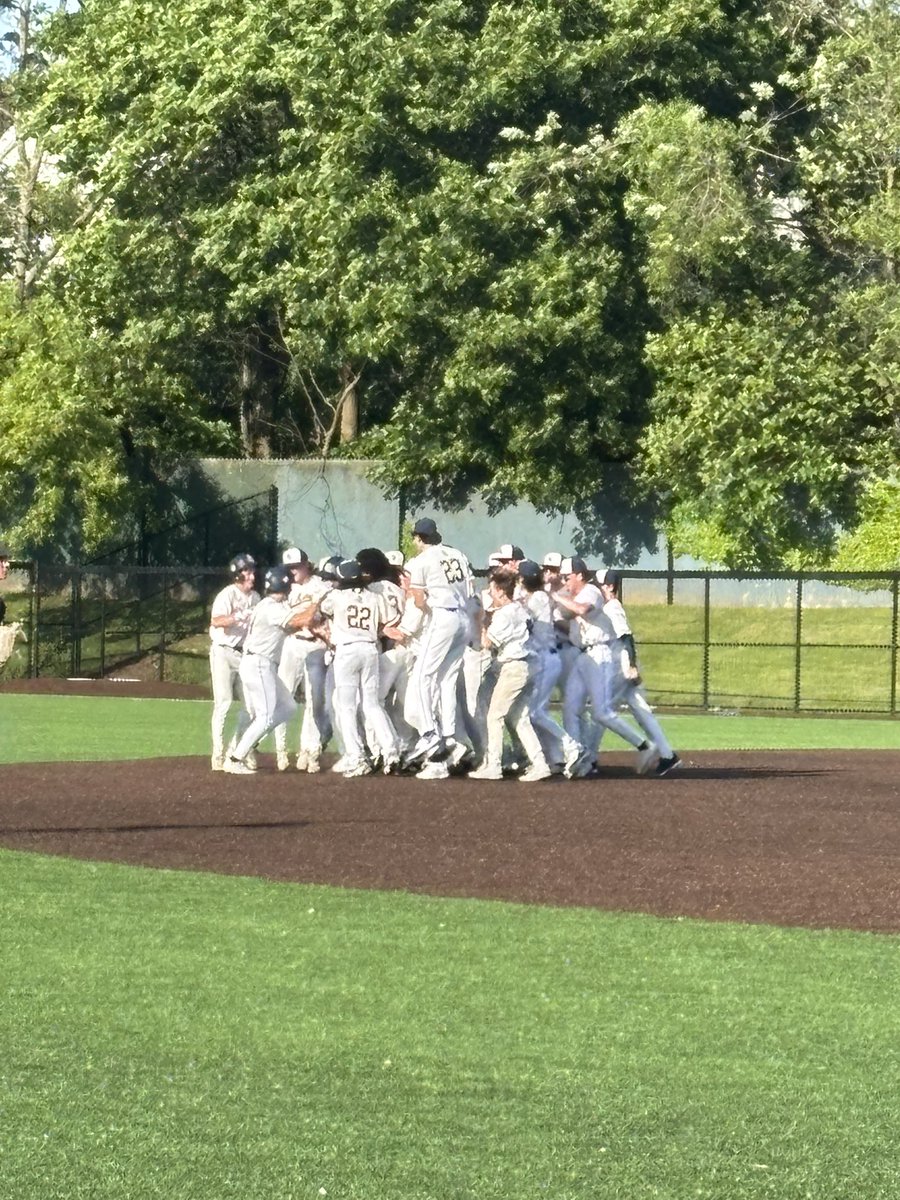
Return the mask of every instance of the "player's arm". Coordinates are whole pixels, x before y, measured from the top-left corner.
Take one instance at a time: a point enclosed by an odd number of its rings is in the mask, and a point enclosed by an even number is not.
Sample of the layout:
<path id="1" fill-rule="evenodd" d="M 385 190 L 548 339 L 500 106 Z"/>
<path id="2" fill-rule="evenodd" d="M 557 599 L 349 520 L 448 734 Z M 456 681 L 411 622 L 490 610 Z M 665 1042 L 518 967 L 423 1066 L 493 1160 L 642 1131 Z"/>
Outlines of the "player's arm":
<path id="1" fill-rule="evenodd" d="M 569 595 L 564 591 L 559 591 L 554 594 L 554 599 L 557 604 L 565 609 L 574 616 L 584 616 L 591 612 L 596 606 L 593 602 L 580 602 Z"/>

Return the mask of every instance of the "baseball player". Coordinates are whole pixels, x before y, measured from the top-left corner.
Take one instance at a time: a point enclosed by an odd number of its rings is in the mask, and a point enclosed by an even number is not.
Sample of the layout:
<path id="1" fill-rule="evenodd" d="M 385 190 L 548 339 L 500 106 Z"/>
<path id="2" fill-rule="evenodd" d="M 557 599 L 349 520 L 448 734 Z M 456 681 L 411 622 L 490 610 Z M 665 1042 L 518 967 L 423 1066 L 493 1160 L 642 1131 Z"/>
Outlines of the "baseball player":
<path id="1" fill-rule="evenodd" d="M 597 582 L 604 600 L 603 613 L 610 623 L 617 639 L 612 646 L 614 672 L 613 677 L 613 704 L 624 703 L 637 723 L 658 748 L 660 759 L 650 773 L 658 777 L 664 776 L 682 764 L 680 758 L 673 749 L 647 700 L 642 688 L 634 638 L 623 606 L 619 598 L 622 577 L 620 572 L 608 569 L 597 574 Z"/>
<path id="2" fill-rule="evenodd" d="M 323 748 L 329 741 L 331 733 L 326 704 L 326 645 L 311 629 L 303 628 L 285 638 L 279 669 L 279 677 L 293 696 L 303 684 L 304 705 L 296 765 L 297 770 L 316 773 L 320 770 L 320 758 Z M 288 600 L 292 608 L 303 609 L 316 604 L 332 585 L 313 573 L 307 552 L 293 546 L 283 553 L 283 563 L 290 572 L 292 582 Z M 290 765 L 287 747 L 287 725 L 279 725 L 275 731 L 276 759 L 278 770 L 285 771 Z"/>
<path id="3" fill-rule="evenodd" d="M 366 587 L 360 564 L 355 560 L 343 560 L 336 569 L 338 584 L 319 601 L 318 609 L 330 622 L 330 640 L 334 650 L 334 702 L 335 722 L 342 742 L 345 778 L 356 778 L 372 773 L 360 732 L 360 706 L 364 719 L 372 728 L 385 773 L 390 773 L 399 762 L 396 734 L 379 700 L 379 656 L 378 639 L 384 624 L 397 619 L 386 598 Z"/>
<path id="4" fill-rule="evenodd" d="M 530 632 L 528 615 L 524 606 L 515 600 L 516 576 L 512 571 L 498 570 L 489 583 L 494 612 L 490 623 L 483 631 L 484 647 L 495 649 L 498 671 L 487 713 L 486 734 L 487 753 L 480 767 L 469 774 L 469 778 L 480 780 L 498 780 L 503 778 L 502 759 L 505 722 L 509 722 L 519 739 L 530 762 L 530 768 L 519 777 L 522 782 L 536 782 L 550 777 L 551 771 L 532 723 L 527 700 L 530 671 Z"/>
<path id="5" fill-rule="evenodd" d="M 313 609 L 308 606 L 303 609 L 291 608 L 288 599 L 292 581 L 289 568 L 282 566 L 269 569 L 265 575 L 265 597 L 255 605 L 249 620 L 239 671 L 246 705 L 250 715 L 250 723 L 226 757 L 223 771 L 234 774 L 253 774 L 256 768 L 246 760 L 266 734 L 292 717 L 298 705 L 277 674 L 285 639 L 291 631 L 310 621 Z"/>
<path id="6" fill-rule="evenodd" d="M 549 712 L 550 697 L 560 678 L 561 664 L 554 621 L 554 604 L 544 586 L 542 569 L 535 561 L 525 559 L 519 562 L 518 571 L 522 595 L 521 600 L 531 623 L 531 636 L 529 644 L 532 654 L 530 689 L 528 698 L 531 720 L 554 774 L 566 773 L 571 776 L 584 751 L 582 745 L 567 734 Z"/>
<path id="7" fill-rule="evenodd" d="M 395 731 L 401 756 L 411 750 L 416 740 L 416 730 L 405 719 L 404 710 L 413 658 L 411 647 L 388 639 L 381 639 L 379 659 L 379 700 L 387 713 Z M 392 564 L 388 556 L 378 548 L 364 548 L 357 553 L 356 560 L 361 566 L 364 580 L 369 590 L 384 597 L 391 616 L 390 625 L 399 625 L 406 607 L 408 579 L 400 564 Z M 366 738 L 370 745 L 377 743 L 377 736 L 371 727 L 366 728 Z"/>
<path id="8" fill-rule="evenodd" d="M 581 653 L 568 678 L 564 695 L 563 713 L 565 730 L 574 740 L 578 740 L 581 712 L 589 698 L 592 705 L 594 719 L 601 725 L 614 731 L 637 750 L 636 773 L 643 775 L 649 773 L 659 760 L 659 751 L 656 746 L 634 731 L 630 725 L 617 715 L 613 697 L 614 668 L 612 660 L 611 643 L 617 638 L 608 618 L 603 615 L 604 600 L 599 588 L 590 581 L 590 572 L 583 559 L 575 557 L 570 560 L 567 586 L 555 593 L 556 604 L 575 618 L 580 633 Z"/>
<path id="9" fill-rule="evenodd" d="M 429 615 L 420 637 L 419 651 L 412 672 L 410 687 L 415 693 L 415 705 L 420 736 L 409 761 L 429 761 L 442 758 L 455 741 L 457 708 L 457 682 L 469 633 L 468 602 L 475 589 L 470 563 L 461 551 L 443 544 L 434 519 L 425 517 L 417 520 L 412 535 L 419 553 L 406 563 L 410 581 L 409 593 L 412 603 Z M 445 778 L 446 764 L 443 771 L 426 772 L 424 778 Z"/>
<path id="10" fill-rule="evenodd" d="M 241 705 L 237 720 L 236 739 L 241 737 L 251 722 L 245 705 L 239 673 L 241 654 L 252 610 L 261 600 L 255 589 L 256 563 L 250 554 L 240 553 L 232 559 L 228 567 L 232 582 L 215 596 L 212 607 L 210 625 L 210 669 L 213 695 L 211 768 L 214 772 L 223 770 L 225 762 L 225 727 L 232 700 L 237 697 Z"/>

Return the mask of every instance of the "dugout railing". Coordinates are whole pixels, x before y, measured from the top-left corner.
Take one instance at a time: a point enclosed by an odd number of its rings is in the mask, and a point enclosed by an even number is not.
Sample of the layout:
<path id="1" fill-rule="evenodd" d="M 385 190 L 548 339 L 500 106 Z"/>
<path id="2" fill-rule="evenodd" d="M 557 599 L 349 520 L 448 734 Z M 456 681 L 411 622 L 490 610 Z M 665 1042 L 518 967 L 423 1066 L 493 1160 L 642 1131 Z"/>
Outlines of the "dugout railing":
<path id="1" fill-rule="evenodd" d="M 897 716 L 900 660 L 898 604 L 900 572 L 795 574 L 625 570 L 622 597 L 635 633 L 648 694 L 655 704 L 672 709 L 728 711 L 826 712 Z M 2 592 L 8 603 L 7 620 L 21 620 L 29 641 L 18 644 L 2 676 L 127 677 L 207 684 L 208 614 L 213 596 L 228 580 L 223 567 L 48 566 L 16 562 Z"/>

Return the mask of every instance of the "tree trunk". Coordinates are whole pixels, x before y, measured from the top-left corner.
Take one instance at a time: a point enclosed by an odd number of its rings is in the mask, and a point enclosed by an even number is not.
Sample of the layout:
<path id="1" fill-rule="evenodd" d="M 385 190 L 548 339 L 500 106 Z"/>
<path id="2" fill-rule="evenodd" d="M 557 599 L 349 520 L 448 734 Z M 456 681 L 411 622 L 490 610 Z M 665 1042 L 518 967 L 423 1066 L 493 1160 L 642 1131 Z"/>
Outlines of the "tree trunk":
<path id="1" fill-rule="evenodd" d="M 358 397 L 354 373 L 350 364 L 345 364 L 341 367 L 340 374 L 342 388 L 340 434 L 340 440 L 341 444 L 352 442 L 359 436 L 359 418 Z"/>

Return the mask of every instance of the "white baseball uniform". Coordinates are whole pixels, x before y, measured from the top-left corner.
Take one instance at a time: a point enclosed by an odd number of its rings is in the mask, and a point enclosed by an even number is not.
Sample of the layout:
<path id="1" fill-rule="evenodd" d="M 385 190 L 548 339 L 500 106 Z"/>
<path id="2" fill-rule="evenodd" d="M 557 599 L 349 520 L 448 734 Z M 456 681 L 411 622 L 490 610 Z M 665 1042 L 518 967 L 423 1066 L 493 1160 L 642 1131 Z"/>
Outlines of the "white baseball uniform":
<path id="1" fill-rule="evenodd" d="M 290 719 L 296 710 L 296 702 L 278 675 L 278 667 L 285 639 L 288 635 L 288 625 L 295 614 L 285 597 L 266 596 L 253 610 L 240 664 L 240 674 L 245 699 L 251 718 L 250 724 L 233 749 L 233 757 L 243 761 L 269 731 Z"/>
<path id="2" fill-rule="evenodd" d="M 241 704 L 237 722 L 237 737 L 241 736 L 250 724 L 250 718 L 245 705 L 239 674 L 241 651 L 247 632 L 251 611 L 261 601 L 257 591 L 244 592 L 234 583 L 220 590 L 212 603 L 211 618 L 232 617 L 232 622 L 226 626 L 211 625 L 209 629 L 210 643 L 210 668 L 213 696 L 212 728 L 212 762 L 220 769 L 225 752 L 225 727 L 232 700 L 237 698 Z"/>
<path id="3" fill-rule="evenodd" d="M 378 638 L 380 627 L 395 617 L 386 598 L 366 588 L 334 588 L 320 601 L 320 610 L 331 622 L 330 640 L 334 649 L 334 713 L 347 770 L 351 770 L 365 762 L 365 749 L 360 732 L 360 701 L 363 718 L 373 728 L 378 750 L 386 762 L 398 759 L 396 734 L 379 700 L 379 659 Z"/>
<path id="4" fill-rule="evenodd" d="M 278 673 L 287 690 L 294 696 L 302 682 L 303 686 L 304 706 L 300 732 L 299 752 L 318 756 L 330 739 L 331 733 L 326 701 L 326 647 L 323 641 L 312 634 L 309 630 L 303 629 L 287 637 L 284 642 Z M 332 585 L 318 576 L 313 575 L 302 583 L 292 585 L 288 600 L 291 607 L 296 610 L 318 603 Z M 279 725 L 275 731 L 276 751 L 281 755 L 287 752 L 287 725 Z"/>
<path id="5" fill-rule="evenodd" d="M 627 722 L 617 715 L 613 692 L 613 668 L 611 646 L 616 637 L 612 625 L 603 612 L 604 601 L 599 588 L 587 582 L 573 599 L 579 603 L 591 606 L 584 614 L 573 618 L 573 625 L 577 625 L 583 650 L 569 676 L 564 693 L 563 714 L 565 731 L 575 740 L 579 739 L 581 713 L 589 698 L 592 705 L 594 720 L 604 727 L 611 729 L 635 748 L 639 748 L 644 740 Z"/>
<path id="6" fill-rule="evenodd" d="M 446 739 L 455 738 L 457 701 L 456 696 L 457 682 L 470 629 L 467 604 L 474 591 L 474 582 L 470 565 L 465 555 L 452 547 L 440 543 L 427 546 L 407 564 L 411 587 L 424 591 L 429 620 L 423 632 L 411 679 L 411 687 L 415 690 L 420 734 L 425 735 L 433 732 Z"/>

